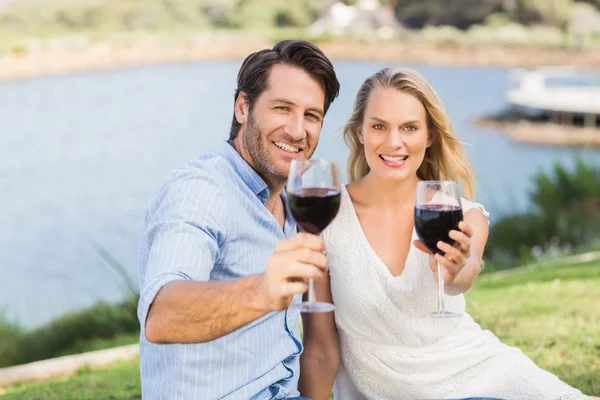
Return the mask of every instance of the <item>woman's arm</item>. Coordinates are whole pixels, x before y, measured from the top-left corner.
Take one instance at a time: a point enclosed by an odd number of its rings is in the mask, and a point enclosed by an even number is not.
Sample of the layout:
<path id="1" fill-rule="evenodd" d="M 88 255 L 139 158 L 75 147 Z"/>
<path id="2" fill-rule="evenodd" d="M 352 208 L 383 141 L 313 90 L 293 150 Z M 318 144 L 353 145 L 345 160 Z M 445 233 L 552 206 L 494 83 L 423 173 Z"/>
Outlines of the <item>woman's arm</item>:
<path id="1" fill-rule="evenodd" d="M 303 338 L 304 350 L 300 358 L 300 368 L 299 389 L 301 396 L 316 400 L 328 400 L 330 395 L 340 362 L 340 355 L 337 331 L 333 312 L 326 312 L 322 313 L 302 313 L 303 329 Z M 315 279 L 315 297 L 320 301 L 332 303 L 329 275 L 325 274 L 322 279 Z"/>

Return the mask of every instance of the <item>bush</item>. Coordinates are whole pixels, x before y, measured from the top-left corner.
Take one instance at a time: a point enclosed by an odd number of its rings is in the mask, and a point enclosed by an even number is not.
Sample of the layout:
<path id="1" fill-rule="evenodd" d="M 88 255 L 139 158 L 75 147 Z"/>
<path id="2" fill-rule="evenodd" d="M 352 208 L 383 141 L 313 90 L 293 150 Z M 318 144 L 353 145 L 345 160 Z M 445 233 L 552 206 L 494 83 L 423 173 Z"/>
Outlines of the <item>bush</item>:
<path id="1" fill-rule="evenodd" d="M 13 364 L 18 364 L 50 358 L 60 355 L 66 350 L 73 347 L 74 343 L 95 339 L 105 339 L 112 338 L 124 333 L 139 332 L 139 325 L 137 317 L 137 297 L 116 305 L 101 303 L 82 311 L 70 313 L 52 321 L 46 325 L 32 331 L 24 333 L 18 336 L 14 351 Z"/>
<path id="2" fill-rule="evenodd" d="M 409 0 L 392 0 L 397 18 L 411 28 L 422 28 L 428 25 L 438 26 L 441 25 L 449 25 L 454 26 L 460 29 L 466 29 L 475 24 L 479 24 L 483 22 L 487 16 L 502 10 L 503 5 L 501 0 L 454 0 L 450 7 L 447 1 L 443 0 L 423 0 L 419 1 Z"/>
<path id="3" fill-rule="evenodd" d="M 18 327 L 5 322 L 0 321 L 0 368 L 8 366 L 13 365 L 15 357 L 15 353 L 16 345 L 17 338 L 20 331 Z"/>
<path id="4" fill-rule="evenodd" d="M 516 2 L 517 5 L 514 11 L 514 17 L 518 22 L 529 25 L 539 23 L 551 25 L 562 29 L 566 29 L 570 19 L 573 4 L 573 0 L 523 0 Z"/>
<path id="5" fill-rule="evenodd" d="M 304 0 L 298 1 L 276 0 L 247 0 L 245 1 L 239 1 L 238 7 L 232 9 L 231 20 L 235 27 L 243 29 L 260 30 L 277 27 L 304 27 L 309 25 L 313 20 L 312 10 L 308 1 Z"/>
<path id="6" fill-rule="evenodd" d="M 579 159 L 571 172 L 559 164 L 555 164 L 552 174 L 540 173 L 534 177 L 534 188 L 530 195 L 532 209 L 529 213 L 509 215 L 496 222 L 491 229 L 486 255 L 494 265 L 507 267 L 526 262 L 541 257 L 546 253 L 567 252 L 574 250 L 584 250 L 596 245 L 600 239 L 600 169 L 587 165 Z"/>

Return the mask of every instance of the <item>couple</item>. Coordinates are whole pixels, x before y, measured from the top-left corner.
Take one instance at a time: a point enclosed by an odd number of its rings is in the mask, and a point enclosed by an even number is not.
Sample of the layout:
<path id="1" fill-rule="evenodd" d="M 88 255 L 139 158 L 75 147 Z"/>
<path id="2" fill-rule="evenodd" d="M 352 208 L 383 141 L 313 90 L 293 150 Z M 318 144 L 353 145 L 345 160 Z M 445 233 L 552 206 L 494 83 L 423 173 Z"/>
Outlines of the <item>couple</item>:
<path id="1" fill-rule="evenodd" d="M 464 220 L 451 236 L 459 245 L 438 244 L 446 256 L 432 255 L 414 235 L 413 211 L 416 185 L 419 180 L 446 179 L 460 181 L 467 197 L 472 197 L 473 178 L 461 144 L 455 136 L 440 101 L 424 78 L 411 70 L 383 69 L 366 80 L 357 94 L 354 109 L 343 135 L 350 147 L 349 171 L 352 182 L 342 190 L 342 203 L 337 217 L 321 236 L 299 233 L 286 207 L 285 186 L 292 158 L 309 159 L 316 149 L 326 111 L 338 95 L 339 84 L 331 62 L 316 46 L 303 41 L 284 41 L 251 55 L 243 62 L 238 76 L 230 138 L 216 153 L 202 155 L 173 171 L 149 203 L 141 245 L 139 318 L 141 326 L 140 350 L 143 399 L 328 399 L 333 386 L 337 400 L 443 398 L 494 396 L 510 399 L 579 399 L 582 394 L 534 365 L 520 350 L 503 345 L 490 331 L 483 331 L 467 314 L 457 319 L 433 319 L 422 316 L 436 308 L 436 261 L 444 265 L 448 309 L 465 314 L 465 293 L 478 275 L 488 231 L 487 214 L 482 206 L 463 199 Z M 336 313 L 303 314 L 304 337 L 298 330 L 299 311 L 289 307 L 292 302 L 301 302 L 309 277 L 316 280 L 317 299 L 336 303 Z"/>

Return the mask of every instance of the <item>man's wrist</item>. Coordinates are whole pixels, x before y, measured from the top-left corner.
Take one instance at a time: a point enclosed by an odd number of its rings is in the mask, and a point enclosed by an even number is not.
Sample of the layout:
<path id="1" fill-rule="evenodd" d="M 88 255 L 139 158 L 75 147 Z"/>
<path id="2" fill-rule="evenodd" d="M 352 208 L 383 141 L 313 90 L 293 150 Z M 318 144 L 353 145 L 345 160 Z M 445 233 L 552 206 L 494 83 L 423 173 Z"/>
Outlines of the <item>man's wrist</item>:
<path id="1" fill-rule="evenodd" d="M 247 277 L 249 281 L 246 290 L 246 299 L 252 310 L 263 313 L 267 313 L 272 311 L 268 305 L 269 303 L 265 294 L 264 285 L 264 274 L 258 274 Z"/>

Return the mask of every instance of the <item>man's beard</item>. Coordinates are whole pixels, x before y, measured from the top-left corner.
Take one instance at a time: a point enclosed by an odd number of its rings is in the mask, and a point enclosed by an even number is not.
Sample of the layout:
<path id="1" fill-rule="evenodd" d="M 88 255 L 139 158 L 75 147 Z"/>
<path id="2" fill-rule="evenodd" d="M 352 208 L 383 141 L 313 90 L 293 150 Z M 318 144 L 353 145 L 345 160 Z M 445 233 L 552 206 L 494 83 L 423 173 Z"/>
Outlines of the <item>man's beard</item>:
<path id="1" fill-rule="evenodd" d="M 244 133 L 244 144 L 256 171 L 268 185 L 275 185 L 284 184 L 287 180 L 287 171 L 278 171 L 273 160 L 268 148 L 269 144 L 265 137 L 261 128 L 256 122 L 253 117 L 253 113 L 251 111 L 248 117 L 246 130 Z"/>

